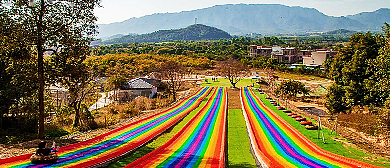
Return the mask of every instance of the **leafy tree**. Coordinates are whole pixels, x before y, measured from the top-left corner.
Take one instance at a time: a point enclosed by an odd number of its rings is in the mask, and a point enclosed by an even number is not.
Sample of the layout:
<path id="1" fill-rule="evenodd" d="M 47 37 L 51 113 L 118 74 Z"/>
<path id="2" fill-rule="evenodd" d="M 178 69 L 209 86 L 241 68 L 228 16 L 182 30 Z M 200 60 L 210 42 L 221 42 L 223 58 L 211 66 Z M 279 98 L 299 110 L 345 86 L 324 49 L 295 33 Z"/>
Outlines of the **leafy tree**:
<path id="1" fill-rule="evenodd" d="M 219 68 L 219 73 L 227 79 L 228 79 L 232 86 L 235 88 L 237 83 L 247 74 L 247 66 L 246 66 L 240 62 L 237 61 L 232 59 L 229 59 L 229 60 L 221 62 L 221 64 Z"/>
<path id="2" fill-rule="evenodd" d="M 343 87 L 342 86 L 335 83 L 328 88 L 328 92 L 326 96 L 327 100 L 325 104 L 330 113 L 330 114 L 341 113 L 339 112 L 344 112 L 349 109 L 349 107 L 347 103 L 346 105 L 345 95 L 345 91 Z"/>
<path id="3" fill-rule="evenodd" d="M 34 0 L 30 1 L 18 0 L 8 0 L 7 7 L 4 8 L 4 12 L 26 31 L 27 35 L 24 39 L 30 43 L 28 44 L 35 48 L 37 55 L 38 73 L 39 91 L 38 89 L 39 105 L 39 119 L 38 138 L 42 139 L 44 136 L 44 97 L 45 83 L 49 80 L 45 79 L 44 58 L 44 53 L 48 51 L 60 52 L 60 49 L 64 46 L 69 39 L 78 40 L 84 40 L 91 41 L 90 35 L 94 34 L 96 26 L 94 23 L 97 20 L 93 13 L 93 9 L 98 5 L 99 0 L 83 0 L 85 1 L 71 0 L 54 1 L 48 0 Z M 64 43 L 63 39 L 66 39 L 65 44 Z"/>
<path id="4" fill-rule="evenodd" d="M 388 99 L 390 98 L 390 42 L 390 28 L 389 24 L 385 23 L 385 26 L 383 27 L 384 35 L 385 33 L 385 38 L 381 39 L 380 43 L 381 47 L 379 50 L 379 56 L 375 59 L 370 62 L 369 63 L 371 68 L 370 70 L 373 74 L 374 75 L 368 79 L 370 80 L 366 80 L 366 86 L 370 88 L 369 89 L 370 94 L 373 104 L 377 105 L 378 106 L 383 106 L 384 102 Z"/>
<path id="5" fill-rule="evenodd" d="M 161 79 L 164 80 L 168 87 L 169 91 L 173 96 L 173 100 L 176 101 L 176 94 L 179 89 L 183 86 L 184 82 L 184 80 L 183 80 L 187 69 L 180 64 L 174 61 L 168 61 L 164 63 L 163 63 L 158 67 L 157 72 L 161 75 Z"/>
<path id="6" fill-rule="evenodd" d="M 75 128 L 79 126 L 80 122 L 80 111 L 82 108 L 82 104 L 88 94 L 92 93 L 95 85 L 93 81 L 97 74 L 90 70 L 90 68 L 86 66 L 84 61 L 90 52 L 89 47 L 86 42 L 80 41 L 76 41 L 72 39 L 68 39 L 71 41 L 66 42 L 67 46 L 64 46 L 58 54 L 52 57 L 52 61 L 54 65 L 59 68 L 55 68 L 53 73 L 50 74 L 55 74 L 55 81 L 61 83 L 66 89 L 67 87 L 70 97 L 70 105 L 75 111 L 75 117 L 73 121 L 73 127 Z"/>
<path id="7" fill-rule="evenodd" d="M 120 65 L 122 64 L 119 64 L 114 67 L 115 68 L 110 69 L 110 70 L 108 73 L 109 78 L 107 80 L 108 85 L 113 89 L 114 89 L 115 100 L 117 99 L 117 95 L 115 91 L 120 87 L 126 84 L 127 80 L 130 75 L 129 76 L 129 71 L 125 69 Z"/>
<path id="8" fill-rule="evenodd" d="M 275 58 L 269 58 L 266 63 L 266 69 L 269 69 L 276 70 L 278 65 L 280 64 L 278 60 Z"/>
<path id="9" fill-rule="evenodd" d="M 275 91 L 276 94 L 279 94 L 283 96 L 287 96 L 287 98 L 296 98 L 297 96 L 297 94 L 301 94 L 306 95 L 309 93 L 307 89 L 303 83 L 298 81 L 296 81 L 289 79 L 291 80 L 285 80 L 280 83 L 282 84 L 279 84 Z"/>
<path id="10" fill-rule="evenodd" d="M 380 35 L 374 36 L 369 32 L 365 34 L 361 33 L 357 33 L 351 36 L 350 42 L 346 47 L 341 49 L 333 62 L 329 72 L 330 77 L 335 80 L 336 84 L 341 86 L 345 91 L 345 99 L 347 104 L 354 105 L 363 105 L 372 103 L 369 97 L 369 93 L 367 89 L 366 85 L 369 79 L 374 73 L 369 70 L 373 67 L 368 63 L 372 61 L 378 56 L 379 45 L 378 45 L 377 41 L 380 37 L 378 36 Z"/>
<path id="11" fill-rule="evenodd" d="M 14 113 L 13 116 L 17 116 L 18 119 L 27 117 L 28 119 L 35 118 L 36 111 L 35 107 L 31 105 L 36 98 L 37 85 L 30 82 L 35 80 L 37 76 L 36 77 L 37 68 L 35 62 L 33 62 L 36 58 L 31 55 L 32 50 L 24 39 L 26 35 L 26 31 L 23 30 L 21 26 L 17 24 L 6 13 L 2 12 L 0 14 L 0 80 L 1 78 L 0 87 L 0 128 L 3 128 L 3 120 L 4 114 Z M 4 11 L 5 7 L 1 5 L 0 11 Z M 19 112 L 24 111 L 23 114 Z"/>
<path id="12" fill-rule="evenodd" d="M 389 95 L 389 69 L 389 36 L 389 28 L 388 24 L 385 24 L 384 31 L 385 36 L 379 34 L 373 35 L 369 32 L 365 33 L 357 33 L 351 36 L 350 42 L 346 47 L 339 49 L 339 52 L 334 61 L 330 63 L 331 66 L 327 65 L 329 71 L 329 75 L 335 82 L 329 91 L 327 98 L 327 107 L 330 112 L 344 112 L 350 108 L 357 105 L 362 106 L 368 105 L 379 106 L 383 106 Z M 343 102 L 336 102 L 338 101 L 345 101 Z"/>

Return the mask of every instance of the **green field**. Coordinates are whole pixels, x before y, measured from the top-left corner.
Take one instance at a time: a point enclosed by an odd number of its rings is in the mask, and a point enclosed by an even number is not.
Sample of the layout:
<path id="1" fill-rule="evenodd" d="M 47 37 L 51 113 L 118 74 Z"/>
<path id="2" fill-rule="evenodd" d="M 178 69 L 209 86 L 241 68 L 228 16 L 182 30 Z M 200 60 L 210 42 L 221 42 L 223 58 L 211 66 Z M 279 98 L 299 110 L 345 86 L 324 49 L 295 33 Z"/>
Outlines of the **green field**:
<path id="1" fill-rule="evenodd" d="M 188 114 L 185 118 L 172 128 L 151 142 L 147 144 L 136 150 L 127 156 L 114 163 L 109 165 L 108 167 L 113 168 L 123 167 L 130 163 L 147 154 L 151 152 L 164 144 L 168 141 L 185 126 L 185 124 L 195 116 L 201 109 L 206 104 L 207 100 L 211 97 L 212 93 L 210 93 L 201 103 L 198 108 L 197 108 Z"/>
<path id="2" fill-rule="evenodd" d="M 228 87 L 232 87 L 228 79 L 222 78 L 218 78 L 218 80 L 214 82 L 214 81 L 211 80 L 211 78 L 206 78 L 208 82 L 203 81 L 202 86 L 213 86 Z M 237 87 L 245 87 L 249 85 L 252 85 L 257 80 L 247 79 L 243 79 L 237 83 L 236 86 Z"/>
<path id="3" fill-rule="evenodd" d="M 266 94 L 261 94 L 256 91 L 256 94 L 265 104 L 267 106 L 275 112 L 305 136 L 310 140 L 323 149 L 339 155 L 363 161 L 364 162 L 380 166 L 386 167 L 390 167 L 390 159 L 388 159 L 369 153 L 357 148 L 347 140 L 339 136 L 337 137 L 337 141 L 333 138 L 335 137 L 334 132 L 332 134 L 330 129 L 325 128 L 324 131 L 325 143 L 324 143 L 321 135 L 318 139 L 318 130 L 306 130 L 304 126 L 301 125 L 294 119 L 290 117 L 281 110 L 277 110 L 277 107 L 273 106 L 269 101 L 270 100 L 265 99 Z M 312 119 L 311 121 L 315 122 Z"/>
<path id="4" fill-rule="evenodd" d="M 227 135 L 228 143 L 228 152 L 227 150 L 228 158 L 228 166 L 230 167 L 237 168 L 256 167 L 255 161 L 250 151 L 250 145 L 249 138 L 247 134 L 246 126 L 244 117 L 241 109 L 229 109 L 227 118 L 228 122 L 228 137 Z"/>

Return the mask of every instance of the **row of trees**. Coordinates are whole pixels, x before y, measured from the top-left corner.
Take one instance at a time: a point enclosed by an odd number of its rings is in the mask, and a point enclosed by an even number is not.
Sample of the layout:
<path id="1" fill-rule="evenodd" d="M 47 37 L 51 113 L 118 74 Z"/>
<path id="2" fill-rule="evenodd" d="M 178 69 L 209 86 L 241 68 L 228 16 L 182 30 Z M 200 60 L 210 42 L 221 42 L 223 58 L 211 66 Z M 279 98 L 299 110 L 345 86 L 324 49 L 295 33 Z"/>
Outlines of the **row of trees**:
<path id="1" fill-rule="evenodd" d="M 214 66 L 215 62 L 205 57 L 193 57 L 181 55 L 171 56 L 167 55 L 149 54 L 129 54 L 124 53 L 120 54 L 110 54 L 103 56 L 94 56 L 86 58 L 86 64 L 94 70 L 97 71 L 100 76 L 111 76 L 113 69 L 123 69 L 126 73 L 126 77 L 146 75 L 154 71 L 158 68 L 161 63 L 169 61 L 179 62 L 178 63 L 185 67 L 189 67 L 189 70 L 200 69 L 206 69 L 210 68 Z"/>
<path id="2" fill-rule="evenodd" d="M 383 107 L 390 102 L 390 31 L 390 27 L 386 22 L 383 28 L 384 34 L 372 34 L 371 32 L 363 33 L 357 33 L 351 36 L 350 41 L 346 47 L 341 48 L 334 60 L 327 63 L 325 68 L 329 78 L 334 79 L 334 84 L 329 87 L 329 92 L 327 95 L 327 99 L 326 106 L 331 113 L 335 113 L 344 112 L 350 109 L 354 106 L 362 106 Z"/>
<path id="3" fill-rule="evenodd" d="M 181 55 L 172 56 L 168 55 L 148 54 L 129 54 L 124 53 L 120 54 L 108 54 L 104 56 L 94 56 L 88 57 L 85 61 L 86 65 L 92 69 L 99 76 L 104 77 L 108 77 L 107 81 L 110 88 L 116 89 L 125 84 L 129 78 L 148 75 L 152 74 L 156 77 L 166 80 L 167 92 L 173 96 L 173 100 L 176 100 L 176 93 L 182 86 L 183 82 L 182 80 L 185 75 L 191 75 L 196 70 L 201 70 L 214 67 L 215 61 L 212 61 L 204 57 L 193 57 Z"/>
<path id="4" fill-rule="evenodd" d="M 223 39 L 215 41 L 177 41 L 173 42 L 153 43 L 130 43 L 116 44 L 105 46 L 101 46 L 93 50 L 96 55 L 101 55 L 121 53 L 138 54 L 149 54 L 172 55 L 182 55 L 198 57 L 206 57 L 213 60 L 226 60 L 230 58 L 240 59 L 243 55 L 244 56 L 248 55 L 248 47 L 251 43 L 251 39 L 245 37 L 235 38 L 231 40 L 223 40 Z"/>
<path id="5" fill-rule="evenodd" d="M 276 45 L 285 47 L 289 46 L 304 50 L 309 49 L 316 49 L 334 47 L 335 42 L 345 42 L 345 38 L 337 40 L 333 40 L 330 42 L 323 42 L 329 39 L 320 37 L 316 38 L 311 36 L 305 37 L 274 37 L 276 36 L 268 37 L 257 37 L 234 37 L 231 39 L 222 39 L 215 41 L 178 41 L 155 43 L 121 43 L 109 45 L 104 45 L 94 48 L 94 55 L 102 55 L 119 53 L 142 54 L 163 54 L 176 55 L 199 56 L 204 56 L 213 60 L 217 60 L 240 59 L 244 58 L 248 55 L 249 47 L 250 45 L 267 46 L 272 46 Z"/>

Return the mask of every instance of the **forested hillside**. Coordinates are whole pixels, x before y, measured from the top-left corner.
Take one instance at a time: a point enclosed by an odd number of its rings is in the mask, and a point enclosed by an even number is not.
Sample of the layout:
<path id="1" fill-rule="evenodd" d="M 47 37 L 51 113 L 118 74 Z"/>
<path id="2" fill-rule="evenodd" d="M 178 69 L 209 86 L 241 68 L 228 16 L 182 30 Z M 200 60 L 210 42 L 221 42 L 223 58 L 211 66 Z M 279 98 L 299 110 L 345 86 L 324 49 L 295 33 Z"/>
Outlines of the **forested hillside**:
<path id="1" fill-rule="evenodd" d="M 183 40 L 187 41 L 191 40 L 195 41 L 206 40 L 214 40 L 231 38 L 231 36 L 226 32 L 222 30 L 212 27 L 200 24 L 196 24 L 190 26 L 186 28 L 167 30 L 160 30 L 152 33 L 139 35 L 129 35 L 114 39 L 101 42 L 102 44 L 106 44 L 130 42 L 151 42 L 172 41 Z"/>

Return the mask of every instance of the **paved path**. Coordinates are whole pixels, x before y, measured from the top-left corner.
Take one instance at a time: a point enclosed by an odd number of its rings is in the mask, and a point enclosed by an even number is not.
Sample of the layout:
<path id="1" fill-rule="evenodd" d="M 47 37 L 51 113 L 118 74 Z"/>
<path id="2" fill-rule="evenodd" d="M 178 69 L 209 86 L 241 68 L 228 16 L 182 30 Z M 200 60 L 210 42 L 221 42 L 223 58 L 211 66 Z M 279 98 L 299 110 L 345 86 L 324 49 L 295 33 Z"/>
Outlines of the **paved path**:
<path id="1" fill-rule="evenodd" d="M 91 111 L 102 108 L 103 107 L 107 106 L 112 103 L 113 103 L 113 100 L 109 99 L 110 95 L 113 95 L 113 92 L 108 92 L 109 96 L 105 96 L 107 95 L 104 93 L 98 93 L 103 96 L 94 104 L 89 108 L 89 111 Z"/>

